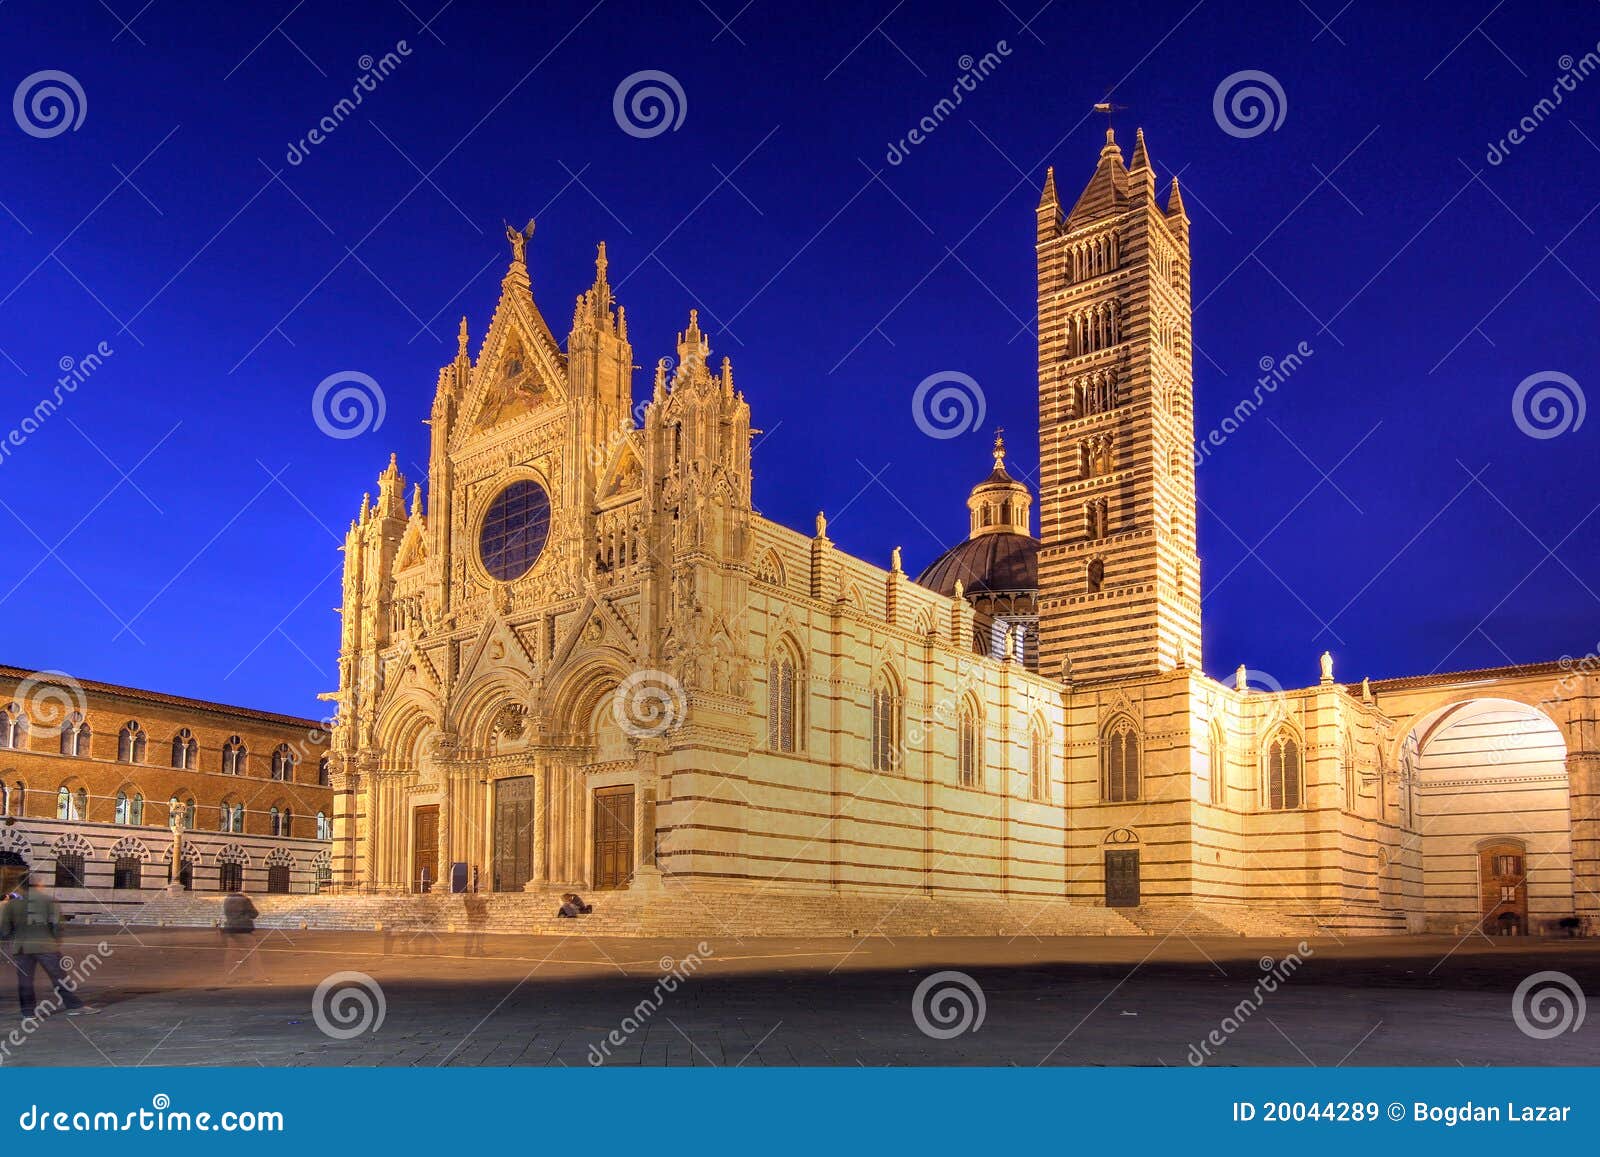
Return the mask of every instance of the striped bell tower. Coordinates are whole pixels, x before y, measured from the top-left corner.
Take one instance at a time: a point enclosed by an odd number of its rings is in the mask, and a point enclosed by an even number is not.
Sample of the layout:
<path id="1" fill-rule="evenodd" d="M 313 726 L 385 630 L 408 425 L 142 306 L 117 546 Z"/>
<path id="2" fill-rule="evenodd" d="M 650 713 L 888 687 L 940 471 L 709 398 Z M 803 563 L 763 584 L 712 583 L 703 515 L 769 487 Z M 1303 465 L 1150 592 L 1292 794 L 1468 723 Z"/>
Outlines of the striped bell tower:
<path id="1" fill-rule="evenodd" d="M 1188 219 L 1174 178 L 1165 209 L 1158 206 L 1155 180 L 1140 130 L 1129 166 L 1109 129 L 1095 172 L 1070 211 L 1063 214 L 1052 169 L 1048 172 L 1037 211 L 1040 437 L 1040 672 L 1075 682 L 1136 676 L 1200 665 L 1199 563 L 1196 552 L 1192 345 Z"/>

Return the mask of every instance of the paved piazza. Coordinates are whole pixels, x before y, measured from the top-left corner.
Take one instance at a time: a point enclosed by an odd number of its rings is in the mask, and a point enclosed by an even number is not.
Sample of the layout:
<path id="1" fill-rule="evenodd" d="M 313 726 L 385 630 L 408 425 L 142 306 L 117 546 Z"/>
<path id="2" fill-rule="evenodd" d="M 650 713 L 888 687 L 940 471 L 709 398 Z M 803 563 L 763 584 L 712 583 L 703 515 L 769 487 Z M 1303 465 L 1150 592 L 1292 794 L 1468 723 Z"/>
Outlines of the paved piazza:
<path id="1" fill-rule="evenodd" d="M 616 1065 L 1186 1065 L 1215 1030 L 1225 1038 L 1208 1063 L 1226 1065 L 1564 1065 L 1600 1063 L 1600 1028 L 1592 1017 L 1576 1031 L 1537 1040 L 1516 1027 L 1512 993 L 1532 973 L 1559 970 L 1590 993 L 1600 990 L 1600 945 L 1582 941 L 1495 942 L 1435 937 L 1313 941 L 1292 972 L 1284 968 L 1299 945 L 1282 940 L 1155 938 L 836 940 L 707 940 L 707 953 L 682 940 L 587 939 L 579 924 L 571 937 L 488 936 L 477 955 L 465 936 L 388 937 L 378 933 L 264 933 L 256 948 L 263 980 L 223 974 L 238 956 L 207 931 L 75 929 L 68 946 L 80 961 L 102 940 L 112 951 L 85 987 L 100 1015 L 52 1018 L 11 1046 L 4 1063 L 26 1065 L 588 1065 L 603 1054 Z M 377 1029 L 341 1041 L 324 1032 L 313 1015 L 314 992 L 328 976 L 346 971 L 365 973 L 382 989 L 383 1019 Z M 921 981 L 943 970 L 961 971 L 982 990 L 982 1025 L 942 1040 L 921 1030 L 912 1010 Z M 1254 1009 L 1239 1010 L 1264 974 L 1263 964 L 1285 977 Z M 952 995 L 942 1012 L 959 1021 L 963 1011 Z M 664 967 L 684 976 L 663 987 Z"/>

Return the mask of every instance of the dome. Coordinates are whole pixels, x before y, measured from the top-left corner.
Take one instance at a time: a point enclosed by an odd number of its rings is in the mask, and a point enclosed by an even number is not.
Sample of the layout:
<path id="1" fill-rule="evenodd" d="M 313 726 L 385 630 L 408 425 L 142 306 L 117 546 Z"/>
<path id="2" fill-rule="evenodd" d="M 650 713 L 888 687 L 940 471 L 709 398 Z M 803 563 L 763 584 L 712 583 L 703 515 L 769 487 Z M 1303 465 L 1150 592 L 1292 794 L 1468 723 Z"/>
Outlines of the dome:
<path id="1" fill-rule="evenodd" d="M 918 576 L 917 582 L 945 596 L 953 595 L 956 581 L 961 580 L 966 594 L 1034 591 L 1038 589 L 1038 565 L 1039 541 L 1026 534 L 992 531 L 971 538 L 947 550 Z"/>
<path id="2" fill-rule="evenodd" d="M 1039 541 L 1028 534 L 1032 497 L 1026 485 L 1013 479 L 1004 468 L 1005 448 L 1001 430 L 997 432 L 993 446 L 993 472 L 972 489 L 969 499 L 970 538 L 945 552 L 919 575 L 917 582 L 946 596 L 954 595 L 955 582 L 960 581 L 966 595 L 1037 592 Z"/>

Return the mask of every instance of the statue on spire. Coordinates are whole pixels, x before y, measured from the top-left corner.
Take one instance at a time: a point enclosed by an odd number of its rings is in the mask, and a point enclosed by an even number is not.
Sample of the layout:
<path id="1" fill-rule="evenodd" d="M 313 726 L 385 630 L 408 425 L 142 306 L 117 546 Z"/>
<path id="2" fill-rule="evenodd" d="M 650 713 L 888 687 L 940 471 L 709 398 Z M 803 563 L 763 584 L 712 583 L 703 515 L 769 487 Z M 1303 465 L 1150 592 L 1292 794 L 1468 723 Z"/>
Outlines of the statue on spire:
<path id="1" fill-rule="evenodd" d="M 535 222 L 531 217 L 523 230 L 518 230 L 508 224 L 505 225 L 505 232 L 512 249 L 512 260 L 514 264 L 525 264 L 525 250 L 527 241 L 531 239 L 535 228 Z"/>

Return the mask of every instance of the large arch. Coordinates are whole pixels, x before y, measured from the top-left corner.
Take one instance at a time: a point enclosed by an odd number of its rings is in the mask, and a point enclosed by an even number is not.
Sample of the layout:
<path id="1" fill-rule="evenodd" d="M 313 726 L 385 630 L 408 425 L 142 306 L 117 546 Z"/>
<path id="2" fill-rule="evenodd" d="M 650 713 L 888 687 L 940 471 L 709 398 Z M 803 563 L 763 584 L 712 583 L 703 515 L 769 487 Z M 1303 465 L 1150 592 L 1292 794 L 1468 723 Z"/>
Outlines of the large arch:
<path id="1" fill-rule="evenodd" d="M 1398 773 L 1380 780 L 1379 811 L 1412 832 L 1419 852 L 1424 923 L 1432 931 L 1464 932 L 1480 926 L 1496 934 L 1552 931 L 1560 920 L 1575 915 L 1571 796 L 1567 768 L 1567 741 L 1561 725 L 1536 702 L 1502 696 L 1488 686 L 1478 695 L 1459 693 L 1413 714 L 1394 739 L 1388 766 Z"/>

